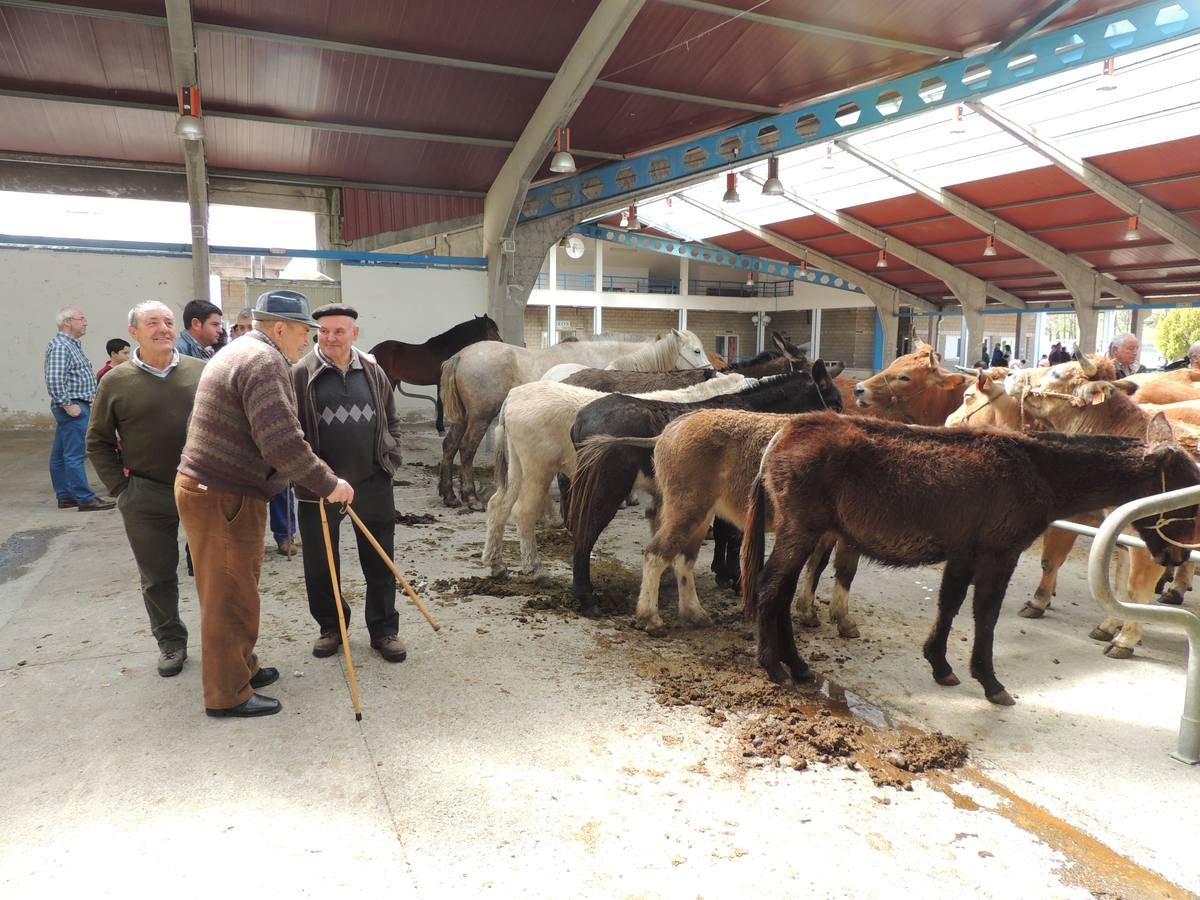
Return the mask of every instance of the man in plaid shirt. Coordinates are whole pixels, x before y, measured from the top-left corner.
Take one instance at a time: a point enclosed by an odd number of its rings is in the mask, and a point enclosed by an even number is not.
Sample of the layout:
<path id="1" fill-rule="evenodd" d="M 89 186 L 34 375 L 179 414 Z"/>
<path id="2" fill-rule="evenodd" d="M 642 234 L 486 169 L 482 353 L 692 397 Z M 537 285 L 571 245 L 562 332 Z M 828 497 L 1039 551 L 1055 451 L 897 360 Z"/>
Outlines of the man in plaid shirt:
<path id="1" fill-rule="evenodd" d="M 115 501 L 100 498 L 91 490 L 85 468 L 85 441 L 91 405 L 96 394 L 96 380 L 92 366 L 84 354 L 80 339 L 87 331 L 87 319 L 77 307 L 66 307 L 56 315 L 58 332 L 47 346 L 45 357 L 45 379 L 56 424 L 56 431 L 50 458 L 50 474 L 60 508 L 77 508 L 81 511 L 112 509 Z"/>

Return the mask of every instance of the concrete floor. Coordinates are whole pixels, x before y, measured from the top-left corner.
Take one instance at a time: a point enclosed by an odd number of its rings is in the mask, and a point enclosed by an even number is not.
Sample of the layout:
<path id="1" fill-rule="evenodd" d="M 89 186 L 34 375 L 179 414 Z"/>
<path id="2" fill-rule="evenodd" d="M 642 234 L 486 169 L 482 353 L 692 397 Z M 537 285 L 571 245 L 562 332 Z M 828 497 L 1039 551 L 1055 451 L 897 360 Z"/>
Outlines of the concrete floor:
<path id="1" fill-rule="evenodd" d="M 0 769 L 6 797 L 0 815 L 0 896 L 61 896 L 73 888 L 92 896 L 212 895 L 214 889 L 275 896 L 418 895 L 709 897 L 760 894 L 833 897 L 994 897 L 1179 896 L 1200 892 L 1194 849 L 1200 772 L 1169 760 L 1182 701 L 1185 642 L 1151 628 L 1133 661 L 1108 661 L 1085 633 L 1100 619 L 1087 596 L 1082 555 L 1065 569 L 1051 615 L 1034 623 L 1015 616 L 1038 576 L 1037 556 L 1023 558 L 997 631 L 997 668 L 1019 705 L 993 708 L 972 681 L 950 690 L 934 685 L 918 649 L 932 615 L 937 570 L 889 571 L 865 565 L 852 594 L 864 638 L 842 641 L 829 624 L 799 636 L 815 668 L 902 721 L 961 737 L 972 750 L 967 769 L 917 780 L 912 791 L 875 787 L 864 772 L 819 764 L 805 771 L 745 765 L 734 724 L 714 728 L 695 708 L 661 706 L 634 661 L 672 644 L 620 628 L 625 620 L 523 615 L 521 597 L 459 599 L 431 588 L 432 579 L 484 574 L 473 554 L 483 538 L 483 518 L 438 507 L 432 470 L 406 465 L 396 492 L 401 512 L 434 512 L 436 525 L 398 528 L 399 560 L 445 627 L 435 635 L 410 605 L 401 612 L 409 660 L 392 666 L 371 653 L 360 617 L 351 632 L 365 719 L 355 723 L 340 659 L 314 660 L 300 562 L 267 555 L 259 656 L 285 676 L 267 692 L 283 700 L 283 714 L 262 720 L 214 721 L 202 714 L 197 611 L 193 583 L 184 581 L 183 617 L 193 631 L 192 656 L 179 678 L 161 679 L 118 514 L 57 510 L 44 465 L 51 436 L 43 432 L 0 433 L 0 468 L 7 512 L 0 526 Z M 638 510 L 626 510 L 599 546 L 635 567 L 646 532 Z M 407 461 L 434 463 L 438 444 L 431 431 L 419 430 L 409 442 Z M 969 644 L 954 642 L 952 662 L 965 675 Z M 361 594 L 361 579 L 347 579 L 352 604 Z M 701 599 L 717 589 L 704 577 Z"/>

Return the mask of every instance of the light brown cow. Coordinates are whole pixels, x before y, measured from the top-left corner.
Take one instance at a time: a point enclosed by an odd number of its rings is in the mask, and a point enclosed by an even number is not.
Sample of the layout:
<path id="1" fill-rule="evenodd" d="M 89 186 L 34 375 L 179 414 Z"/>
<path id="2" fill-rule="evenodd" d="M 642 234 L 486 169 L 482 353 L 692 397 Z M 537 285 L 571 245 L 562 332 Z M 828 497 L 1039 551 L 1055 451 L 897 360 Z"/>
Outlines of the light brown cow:
<path id="1" fill-rule="evenodd" d="M 1005 389 L 1005 380 L 1010 370 L 1005 367 L 993 367 L 989 369 L 979 369 L 976 380 L 968 385 L 963 395 L 962 405 L 947 417 L 945 424 L 951 427 L 958 426 L 981 427 L 986 425 L 1003 427 L 1015 430 L 1022 430 L 1021 413 L 1019 399 L 1008 394 Z"/>
<path id="2" fill-rule="evenodd" d="M 1054 431 L 1077 434 L 1106 434 L 1138 436 L 1155 414 L 1151 409 L 1134 403 L 1130 396 L 1139 388 L 1129 381 L 1109 382 L 1089 380 L 1086 373 L 1096 367 L 1076 362 L 1052 367 L 1041 380 L 1025 389 L 1024 408 L 1026 414 L 1041 420 Z M 1043 575 L 1035 596 L 1019 613 L 1026 618 L 1039 618 L 1050 604 L 1058 570 L 1075 541 L 1075 534 L 1052 529 L 1044 536 L 1042 561 Z M 1128 578 L 1118 579 L 1126 584 L 1130 602 L 1148 603 L 1164 571 L 1142 550 L 1130 550 Z M 1091 632 L 1091 637 L 1109 643 L 1104 653 L 1113 658 L 1129 658 L 1141 637 L 1141 625 L 1109 616 Z M 1197 445 L 1200 429 L 1181 420 L 1171 423 L 1177 441 L 1195 458 L 1200 458 Z M 1172 588 L 1180 599 L 1191 577 L 1191 564 L 1184 564 L 1176 569 L 1176 581 Z"/>
<path id="3" fill-rule="evenodd" d="M 1149 372 L 1130 376 L 1126 380 L 1139 386 L 1134 398 L 1139 404 L 1170 404 L 1189 401 L 1200 400 L 1200 370 L 1180 369 L 1167 372 Z M 1101 377 L 1098 373 L 1093 378 Z"/>
<path id="4" fill-rule="evenodd" d="M 910 424 L 939 425 L 961 404 L 964 391 L 970 382 L 969 376 L 941 369 L 939 356 L 929 344 L 917 342 L 915 351 L 896 359 L 890 366 L 873 376 L 857 383 L 854 390 L 856 410 L 870 412 L 883 418 Z"/>

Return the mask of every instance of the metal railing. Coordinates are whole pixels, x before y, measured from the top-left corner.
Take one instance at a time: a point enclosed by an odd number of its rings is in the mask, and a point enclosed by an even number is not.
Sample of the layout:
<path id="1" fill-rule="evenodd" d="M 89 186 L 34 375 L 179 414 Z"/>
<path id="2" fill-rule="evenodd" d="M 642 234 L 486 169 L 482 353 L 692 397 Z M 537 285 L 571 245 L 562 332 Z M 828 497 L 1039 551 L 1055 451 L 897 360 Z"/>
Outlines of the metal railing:
<path id="1" fill-rule="evenodd" d="M 1200 764 L 1200 616 L 1181 608 L 1128 603 L 1117 600 L 1112 589 L 1109 571 L 1112 551 L 1118 543 L 1128 546 L 1146 547 L 1141 540 L 1120 533 L 1134 520 L 1200 502 L 1200 487 L 1190 487 L 1132 501 L 1116 508 L 1097 528 L 1056 520 L 1052 526 L 1094 538 L 1088 564 L 1089 585 L 1093 595 L 1103 610 L 1114 617 L 1147 624 L 1156 624 L 1183 631 L 1188 641 L 1187 669 L 1183 712 L 1181 718 L 1176 751 L 1171 754 L 1172 758 L 1190 765 Z M 1192 552 L 1191 559 L 1200 563 L 1200 554 Z"/>
<path id="2" fill-rule="evenodd" d="M 695 296 L 757 297 L 774 297 L 791 296 L 794 292 L 794 284 L 791 280 L 773 281 L 762 281 L 749 284 L 739 281 L 697 280 L 688 280 L 688 293 Z M 601 292 L 678 295 L 680 291 L 680 282 L 676 280 L 646 276 L 604 275 L 601 279 Z M 596 282 L 594 273 L 557 273 L 556 284 L 558 291 L 594 291 Z M 534 288 L 547 290 L 550 286 L 549 273 L 541 272 L 536 278 Z"/>

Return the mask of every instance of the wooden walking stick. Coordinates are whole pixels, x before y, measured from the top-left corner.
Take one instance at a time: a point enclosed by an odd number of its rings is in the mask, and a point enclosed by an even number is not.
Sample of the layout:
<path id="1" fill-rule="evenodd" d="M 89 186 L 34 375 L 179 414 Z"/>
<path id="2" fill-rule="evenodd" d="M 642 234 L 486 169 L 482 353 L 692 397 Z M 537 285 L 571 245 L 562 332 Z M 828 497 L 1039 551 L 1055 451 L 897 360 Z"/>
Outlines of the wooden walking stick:
<path id="1" fill-rule="evenodd" d="M 434 631 L 440 631 L 440 625 L 430 612 L 398 569 L 391 557 L 386 553 L 348 503 L 344 508 L 353 521 L 391 570 L 397 582 L 430 624 Z"/>
<path id="2" fill-rule="evenodd" d="M 337 570 L 335 564 L 324 499 L 318 499 L 322 527 L 327 559 L 337 612 L 342 644 L 347 667 L 348 679 L 356 721 L 362 721 L 361 706 L 343 609 Z"/>

